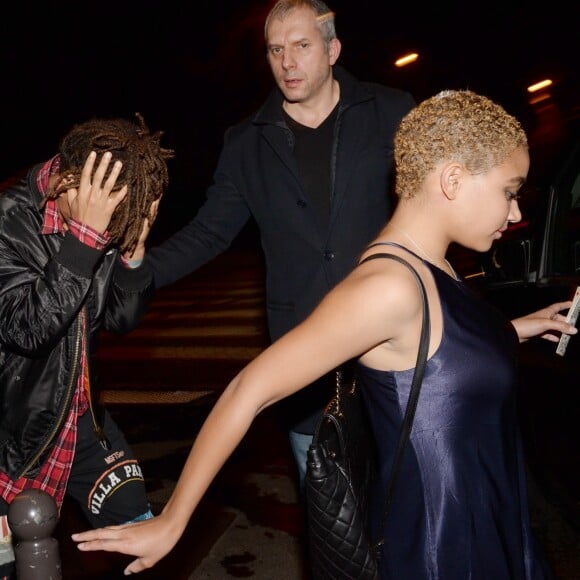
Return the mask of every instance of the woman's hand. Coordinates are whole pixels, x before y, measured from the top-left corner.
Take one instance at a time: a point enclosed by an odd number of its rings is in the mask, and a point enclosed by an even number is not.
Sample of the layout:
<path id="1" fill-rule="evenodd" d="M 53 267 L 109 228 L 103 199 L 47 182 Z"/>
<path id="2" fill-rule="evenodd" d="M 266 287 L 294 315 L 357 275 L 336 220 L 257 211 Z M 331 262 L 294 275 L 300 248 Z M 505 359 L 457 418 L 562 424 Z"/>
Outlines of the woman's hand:
<path id="1" fill-rule="evenodd" d="M 138 557 L 125 568 L 124 575 L 141 572 L 153 566 L 172 550 L 179 539 L 182 532 L 173 525 L 168 517 L 162 514 L 149 520 L 118 526 L 110 526 L 73 534 L 71 539 L 78 543 L 78 549 L 82 551 L 92 551 L 101 550 L 111 552 L 117 552 Z"/>
<path id="2" fill-rule="evenodd" d="M 520 342 L 524 342 L 529 339 L 535 337 L 540 337 L 551 342 L 558 342 L 561 333 L 572 335 L 576 334 L 578 330 L 575 326 L 571 325 L 566 322 L 566 315 L 559 312 L 569 309 L 572 305 L 572 301 L 567 301 L 553 304 L 549 306 L 527 315 L 513 320 L 512 321 L 518 335 Z"/>

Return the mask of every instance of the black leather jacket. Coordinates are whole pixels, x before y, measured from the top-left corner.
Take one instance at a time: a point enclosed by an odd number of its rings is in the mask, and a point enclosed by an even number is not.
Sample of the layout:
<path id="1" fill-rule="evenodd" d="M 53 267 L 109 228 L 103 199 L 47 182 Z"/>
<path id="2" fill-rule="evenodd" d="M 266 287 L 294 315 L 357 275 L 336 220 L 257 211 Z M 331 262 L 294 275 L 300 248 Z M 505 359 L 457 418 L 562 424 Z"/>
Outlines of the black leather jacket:
<path id="1" fill-rule="evenodd" d="M 36 166 L 18 183 L 0 194 L 0 468 L 14 480 L 22 476 L 34 477 L 50 452 L 66 418 L 78 379 L 82 328 L 79 313 L 84 311 L 87 321 L 85 335 L 90 361 L 96 332 L 101 328 L 123 334 L 135 327 L 145 310 L 153 291 L 152 272 L 147 265 L 131 270 L 123 265 L 116 249 L 97 250 L 82 243 L 71 234 L 40 234 L 43 218 L 40 206 L 42 197 L 35 184 L 40 166 Z M 90 408 L 96 418 L 95 408 Z"/>

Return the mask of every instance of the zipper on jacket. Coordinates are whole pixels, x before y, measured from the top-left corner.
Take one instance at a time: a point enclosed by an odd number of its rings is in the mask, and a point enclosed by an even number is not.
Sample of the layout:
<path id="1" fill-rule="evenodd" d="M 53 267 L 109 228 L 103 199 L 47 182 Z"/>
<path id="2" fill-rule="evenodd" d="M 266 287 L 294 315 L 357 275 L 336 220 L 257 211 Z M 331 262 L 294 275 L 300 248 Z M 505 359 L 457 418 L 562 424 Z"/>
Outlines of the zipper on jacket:
<path id="1" fill-rule="evenodd" d="M 78 377 L 76 375 L 81 347 L 81 342 L 82 332 L 81 325 L 77 323 L 77 332 L 74 351 L 74 363 L 71 374 L 71 379 L 67 388 L 65 403 L 62 407 L 55 425 L 45 443 L 35 455 L 31 461 L 25 466 L 21 473 L 16 475 L 15 479 L 22 478 L 38 460 L 52 441 L 57 433 L 60 429 L 64 420 L 65 414 L 68 412 L 73 393 L 76 386 L 75 384 Z"/>
<path id="2" fill-rule="evenodd" d="M 89 383 L 86 394 L 88 400 L 89 406 L 89 411 L 91 414 L 93 424 L 93 428 L 101 446 L 103 449 L 108 451 L 112 449 L 112 445 L 106 436 L 102 427 L 97 420 L 93 404 L 92 397 L 92 390 L 90 382 L 89 362 L 87 353 L 86 361 L 87 369 L 87 374 L 89 378 Z"/>
<path id="3" fill-rule="evenodd" d="M 89 351 L 88 338 L 90 334 L 88 328 L 88 324 L 85 307 L 81 311 L 85 328 L 86 343 L 85 346 L 85 359 L 87 383 L 85 391 L 93 425 L 93 429 L 102 448 L 107 451 L 112 450 L 112 445 L 106 436 L 102 427 L 97 420 L 93 404 L 92 395 L 92 389 L 90 376 Z"/>

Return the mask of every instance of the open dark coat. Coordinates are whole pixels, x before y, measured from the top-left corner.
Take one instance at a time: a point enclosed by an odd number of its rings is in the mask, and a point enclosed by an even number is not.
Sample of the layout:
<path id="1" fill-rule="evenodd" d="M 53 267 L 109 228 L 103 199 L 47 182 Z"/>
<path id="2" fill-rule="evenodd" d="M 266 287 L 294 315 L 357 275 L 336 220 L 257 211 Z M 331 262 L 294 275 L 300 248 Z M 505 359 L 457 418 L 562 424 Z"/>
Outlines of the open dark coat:
<path id="1" fill-rule="evenodd" d="M 332 152 L 332 195 L 328 228 L 321 228 L 301 182 L 293 152 L 293 135 L 284 120 L 281 93 L 276 87 L 254 116 L 229 129 L 226 133 L 223 147 L 205 203 L 192 220 L 160 246 L 150 250 L 147 257 L 153 268 L 156 287 L 164 286 L 192 272 L 228 248 L 233 240 L 251 218 L 255 219 L 265 259 L 267 319 L 270 337 L 274 341 L 304 320 L 326 294 L 354 268 L 361 252 L 380 230 L 389 217 L 391 177 L 394 133 L 401 119 L 415 104 L 413 98 L 406 92 L 377 84 L 360 82 L 340 67 L 335 67 L 334 74 L 340 85 L 340 98 Z M 310 434 L 322 409 L 332 395 L 331 384 L 322 380 L 327 387 L 306 389 L 285 400 L 284 419 L 293 430 Z"/>
<path id="2" fill-rule="evenodd" d="M 390 203 L 388 192 L 390 186 L 394 133 L 402 116 L 415 104 L 409 93 L 372 83 L 361 83 L 343 69 L 335 67 L 334 74 L 340 85 L 341 94 L 333 148 L 333 188 L 329 226 L 322 232 L 301 182 L 293 153 L 293 136 L 283 119 L 281 92 L 275 88 L 262 107 L 254 116 L 229 129 L 206 201 L 192 221 L 161 245 L 150 250 L 147 258 L 153 266 L 156 286 L 164 286 L 195 270 L 226 249 L 251 217 L 256 221 L 265 258 L 267 311 L 270 336 L 273 341 L 301 322 L 313 309 L 325 294 L 348 274 L 355 265 L 360 252 L 377 233 L 389 217 Z"/>

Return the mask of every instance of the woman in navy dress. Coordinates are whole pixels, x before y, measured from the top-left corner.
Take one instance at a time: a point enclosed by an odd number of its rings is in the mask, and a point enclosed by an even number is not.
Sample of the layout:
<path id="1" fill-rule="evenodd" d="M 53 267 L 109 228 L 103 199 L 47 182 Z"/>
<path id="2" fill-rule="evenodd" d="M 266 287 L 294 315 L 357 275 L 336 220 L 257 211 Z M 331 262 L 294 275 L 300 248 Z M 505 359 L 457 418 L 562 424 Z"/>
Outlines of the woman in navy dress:
<path id="1" fill-rule="evenodd" d="M 500 313 L 471 293 L 460 279 L 406 249 L 429 270 L 435 283 L 442 319 L 441 339 L 428 361 L 410 439 L 390 512 L 383 530 L 378 529 L 384 502 L 381 490 L 385 490 L 411 386 L 412 370 L 386 371 L 359 364 L 358 379 L 372 424 L 380 456 L 380 477 L 372 511 L 374 538 L 385 538 L 382 557 L 384 578 L 499 580 L 552 578 L 546 565 L 534 545 L 528 516 L 526 483 L 513 389 L 516 379 L 517 334 Z"/>
<path id="2" fill-rule="evenodd" d="M 470 292 L 444 257 L 452 241 L 477 251 L 487 251 L 509 225 L 522 219 L 516 196 L 527 175 L 529 163 L 527 138 L 519 122 L 492 100 L 469 91 L 444 91 L 415 107 L 402 121 L 395 137 L 396 191 L 399 200 L 392 218 L 361 258 L 379 252 L 390 252 L 408 260 L 421 276 L 427 290 L 431 320 L 429 358 L 412 432 L 393 503 L 384 531 L 381 578 L 397 580 L 545 580 L 552 577 L 531 535 L 522 452 L 514 404 L 517 344 L 536 336 L 557 343 L 560 333 L 574 334 L 578 331 L 564 320 L 571 301 L 557 303 L 511 322 Z M 308 319 L 266 349 L 232 380 L 208 417 L 195 442 L 176 487 L 162 514 L 147 522 L 74 534 L 80 549 L 118 551 L 138 557 L 125 569 L 128 574 L 149 568 L 171 550 L 183 532 L 192 513 L 211 482 L 261 410 L 305 386 L 342 363 L 357 357 L 359 381 L 369 408 L 379 450 L 382 482 L 376 497 L 375 526 L 381 515 L 381 490 L 388 474 L 407 399 L 420 336 L 422 303 L 413 274 L 394 260 L 376 259 L 362 263 L 318 305 Z"/>

